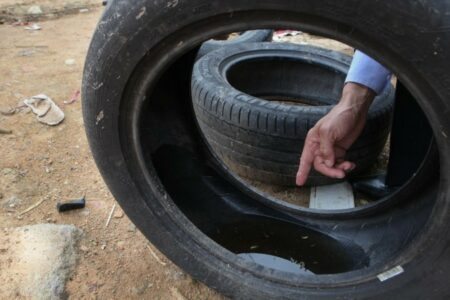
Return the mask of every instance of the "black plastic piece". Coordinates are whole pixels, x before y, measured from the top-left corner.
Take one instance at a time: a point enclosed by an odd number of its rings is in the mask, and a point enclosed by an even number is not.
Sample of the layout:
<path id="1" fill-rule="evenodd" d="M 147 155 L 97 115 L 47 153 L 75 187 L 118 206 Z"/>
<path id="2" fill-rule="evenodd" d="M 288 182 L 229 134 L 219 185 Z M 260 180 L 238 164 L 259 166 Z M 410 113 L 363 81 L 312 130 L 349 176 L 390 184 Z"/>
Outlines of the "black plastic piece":
<path id="1" fill-rule="evenodd" d="M 85 197 L 82 198 L 78 199 L 63 203 L 57 203 L 57 208 L 58 212 L 64 212 L 73 210 L 77 209 L 81 209 L 85 207 L 85 202 L 86 204 Z"/>

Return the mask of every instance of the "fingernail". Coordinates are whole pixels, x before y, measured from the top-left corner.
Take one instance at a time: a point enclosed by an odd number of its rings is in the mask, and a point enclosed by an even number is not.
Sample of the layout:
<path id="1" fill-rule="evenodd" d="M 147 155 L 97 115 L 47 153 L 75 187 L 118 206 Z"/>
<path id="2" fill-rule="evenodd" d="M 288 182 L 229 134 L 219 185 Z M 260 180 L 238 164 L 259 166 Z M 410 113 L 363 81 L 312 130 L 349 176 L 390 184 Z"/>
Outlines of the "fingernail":
<path id="1" fill-rule="evenodd" d="M 328 167 L 332 167 L 333 165 L 333 163 L 329 160 L 325 160 L 325 165 Z"/>

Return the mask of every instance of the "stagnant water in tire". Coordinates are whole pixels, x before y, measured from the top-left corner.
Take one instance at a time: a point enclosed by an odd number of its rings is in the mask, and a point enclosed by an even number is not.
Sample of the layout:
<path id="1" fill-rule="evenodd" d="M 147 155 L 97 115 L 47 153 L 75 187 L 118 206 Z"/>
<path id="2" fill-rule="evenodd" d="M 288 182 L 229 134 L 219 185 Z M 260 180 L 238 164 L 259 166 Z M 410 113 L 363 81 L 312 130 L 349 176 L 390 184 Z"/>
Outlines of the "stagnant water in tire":
<path id="1" fill-rule="evenodd" d="M 254 200 L 246 196 L 225 180 L 208 164 L 207 160 L 198 157 L 188 150 L 175 146 L 163 146 L 153 154 L 154 166 L 174 202 L 197 227 L 217 243 L 245 259 L 273 269 L 302 274 L 333 274 L 346 272 L 362 268 L 369 265 L 369 258 L 362 248 L 350 240 L 338 239 L 314 229 L 289 222 L 282 215 L 278 216 Z"/>
<path id="2" fill-rule="evenodd" d="M 274 269 L 296 273 L 315 274 L 335 274 L 353 270 L 358 261 L 368 261 L 362 249 L 353 244 L 345 244 L 317 231 L 288 224 L 283 222 L 262 217 L 244 217 L 242 221 L 219 225 L 214 233 L 208 236 L 229 250 L 246 259 Z"/>

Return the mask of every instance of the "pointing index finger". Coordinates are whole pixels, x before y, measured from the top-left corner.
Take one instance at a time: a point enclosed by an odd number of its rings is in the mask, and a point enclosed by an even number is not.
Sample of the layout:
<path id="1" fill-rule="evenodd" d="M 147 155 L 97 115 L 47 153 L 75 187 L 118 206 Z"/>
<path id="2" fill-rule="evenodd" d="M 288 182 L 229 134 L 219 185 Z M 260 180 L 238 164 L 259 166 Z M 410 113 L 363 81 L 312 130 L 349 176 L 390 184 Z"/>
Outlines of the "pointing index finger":
<path id="1" fill-rule="evenodd" d="M 303 150 L 301 157 L 298 171 L 296 177 L 296 185 L 300 186 L 304 185 L 307 179 L 313 163 L 314 159 L 314 153 L 317 149 L 318 148 L 318 144 L 311 139 L 307 137 Z"/>

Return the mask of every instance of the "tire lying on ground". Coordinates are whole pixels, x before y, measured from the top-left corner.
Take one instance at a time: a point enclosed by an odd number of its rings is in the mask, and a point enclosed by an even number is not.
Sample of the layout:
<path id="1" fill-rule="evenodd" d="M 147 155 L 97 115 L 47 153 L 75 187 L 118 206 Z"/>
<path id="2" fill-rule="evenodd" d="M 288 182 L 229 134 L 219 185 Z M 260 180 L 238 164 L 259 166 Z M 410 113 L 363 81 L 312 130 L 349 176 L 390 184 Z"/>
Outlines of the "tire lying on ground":
<path id="1" fill-rule="evenodd" d="M 262 42 L 267 41 L 271 41 L 272 39 L 273 30 L 252 30 L 250 31 L 246 31 L 241 33 L 237 33 L 237 36 L 231 38 L 226 40 L 225 39 L 221 40 L 217 39 L 211 39 L 203 43 L 198 52 L 197 59 L 215 50 L 225 47 L 237 45 L 245 43 Z"/>
<path id="2" fill-rule="evenodd" d="M 198 122 L 207 141 L 218 154 L 238 175 L 271 184 L 294 186 L 300 155 L 307 133 L 339 100 L 347 71 L 351 62 L 351 57 L 334 51 L 308 46 L 283 43 L 253 43 L 233 46 L 211 52 L 202 58 L 195 64 L 192 77 L 192 97 Z M 375 100 L 369 111 L 367 123 L 361 135 L 347 153 L 347 158 L 356 163 L 356 168 L 350 175 L 357 174 L 371 166 L 377 159 L 384 146 L 389 133 L 393 108 L 395 90 L 390 83 Z M 320 185 L 332 183 L 337 181 L 317 173 L 312 173 L 306 184 L 313 185 Z"/>
<path id="3" fill-rule="evenodd" d="M 450 216 L 449 212 L 450 196 L 450 96 L 448 71 L 450 67 L 450 33 L 447 29 L 450 6 L 446 1 L 321 1 L 286 0 L 268 1 L 173 1 L 111 1 L 100 20 L 88 52 L 83 79 L 83 115 L 90 146 L 97 165 L 107 185 L 125 212 L 141 231 L 162 253 L 196 279 L 232 298 L 259 299 L 448 299 L 450 295 L 447 272 L 450 268 Z M 205 147 L 195 123 L 190 96 L 190 76 L 196 54 L 193 50 L 202 42 L 220 34 L 247 30 L 256 28 L 292 28 L 334 38 L 358 48 L 390 68 L 417 100 L 430 123 L 439 153 L 441 175 L 423 186 L 420 168 L 406 185 L 390 196 L 374 204 L 348 211 L 318 212 L 307 210 L 287 210 L 252 192 L 249 187 L 227 172 Z M 238 255 L 250 251 L 267 254 L 266 246 L 291 250 L 293 260 L 314 271 L 317 265 L 324 268 L 311 274 L 282 271 L 253 262 Z M 221 228 L 227 227 L 228 241 L 223 238 Z M 235 233 L 238 228 L 254 229 L 249 231 Z M 302 271 L 301 265 L 297 263 L 295 271 Z M 256 237 L 265 244 L 253 243 Z M 251 249 L 236 249 L 245 244 Z"/>

